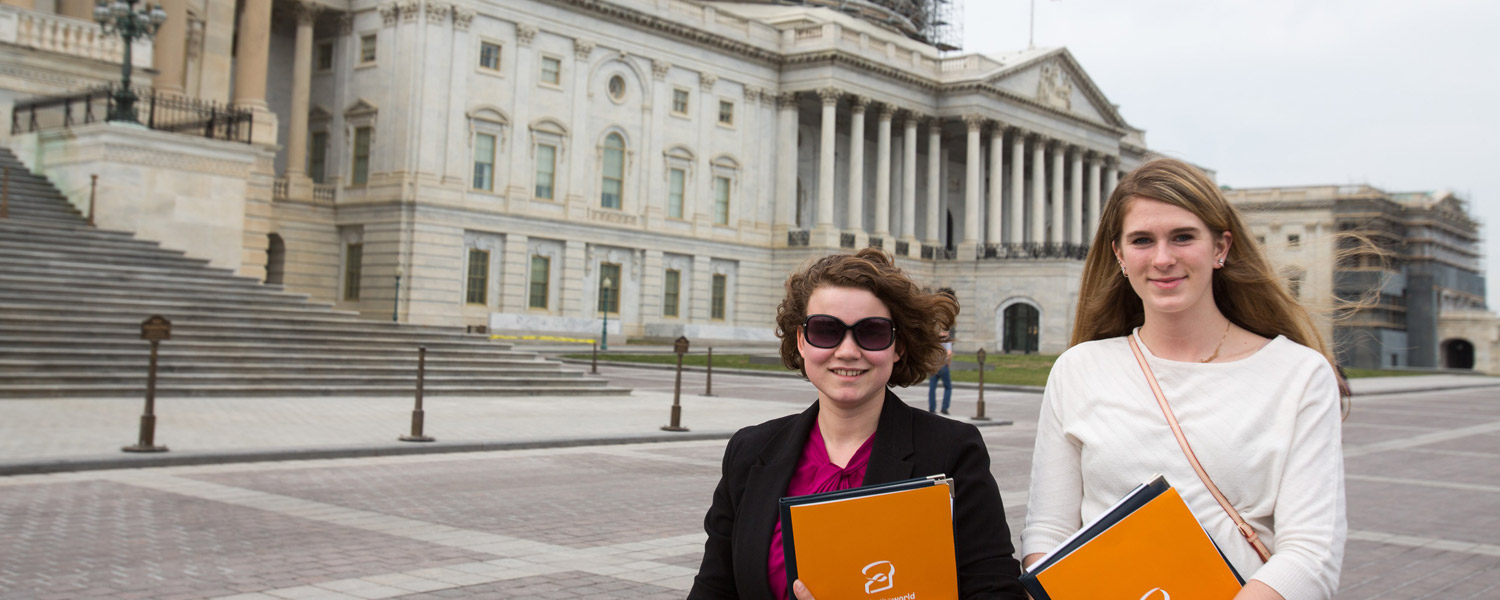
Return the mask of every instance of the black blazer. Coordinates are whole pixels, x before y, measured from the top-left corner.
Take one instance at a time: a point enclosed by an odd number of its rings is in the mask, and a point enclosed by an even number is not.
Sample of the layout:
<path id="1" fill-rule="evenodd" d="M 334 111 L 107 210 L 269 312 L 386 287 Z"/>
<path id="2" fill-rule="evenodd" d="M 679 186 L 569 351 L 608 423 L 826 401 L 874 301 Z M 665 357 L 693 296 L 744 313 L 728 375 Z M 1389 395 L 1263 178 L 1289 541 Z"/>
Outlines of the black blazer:
<path id="1" fill-rule="evenodd" d="M 996 482 L 990 472 L 989 454 L 976 426 L 914 410 L 887 389 L 863 484 L 884 483 L 942 473 L 955 478 L 955 541 L 960 597 L 966 600 L 1000 598 L 1023 600 L 1028 598 L 1018 580 L 1020 572 Z M 804 412 L 744 428 L 730 439 L 723 458 L 722 476 L 705 519 L 707 538 L 702 564 L 689 594 L 689 599 L 740 598 L 748 600 L 774 600 L 768 580 L 767 562 L 772 532 L 779 517 L 778 500 L 785 492 L 820 408 L 816 402 Z"/>

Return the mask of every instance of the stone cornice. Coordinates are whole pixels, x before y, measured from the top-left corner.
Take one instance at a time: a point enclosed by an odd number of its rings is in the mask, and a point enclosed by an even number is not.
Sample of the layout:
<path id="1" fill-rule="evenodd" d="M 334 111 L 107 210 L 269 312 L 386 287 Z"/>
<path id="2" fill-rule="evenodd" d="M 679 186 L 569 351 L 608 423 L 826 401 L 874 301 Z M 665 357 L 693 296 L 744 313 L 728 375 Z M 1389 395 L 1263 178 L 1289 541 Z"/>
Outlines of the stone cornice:
<path id="1" fill-rule="evenodd" d="M 601 0 L 560 0 L 559 3 L 612 18 L 648 30 L 665 33 L 692 42 L 725 50 L 740 57 L 771 66 L 780 66 L 782 57 L 774 51 L 765 49 L 755 45 L 729 39 L 719 35 L 681 23 Z"/>

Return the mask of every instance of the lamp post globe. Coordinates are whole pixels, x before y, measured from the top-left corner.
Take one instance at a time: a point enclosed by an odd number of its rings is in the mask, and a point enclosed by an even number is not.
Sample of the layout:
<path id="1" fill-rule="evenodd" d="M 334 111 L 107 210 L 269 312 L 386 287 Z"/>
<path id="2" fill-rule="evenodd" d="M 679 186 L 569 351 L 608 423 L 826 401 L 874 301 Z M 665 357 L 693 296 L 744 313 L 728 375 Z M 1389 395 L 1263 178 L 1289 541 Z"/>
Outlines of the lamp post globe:
<path id="1" fill-rule="evenodd" d="M 614 283 L 611 278 L 605 277 L 602 282 L 602 290 L 603 296 L 600 302 L 600 307 L 603 314 L 603 324 L 601 334 L 601 342 L 600 346 L 601 350 L 608 350 L 608 344 L 607 340 L 608 332 L 608 315 L 612 298 L 611 292 L 613 288 Z"/>
<path id="2" fill-rule="evenodd" d="M 105 35 L 119 36 L 123 43 L 122 76 L 121 85 L 113 94 L 113 102 L 106 118 L 109 121 L 138 122 L 134 106 L 137 96 L 131 88 L 132 56 L 133 44 L 138 39 L 152 39 L 167 18 L 167 14 L 159 3 L 150 7 L 135 8 L 136 0 L 99 0 L 94 11 L 94 17 Z"/>

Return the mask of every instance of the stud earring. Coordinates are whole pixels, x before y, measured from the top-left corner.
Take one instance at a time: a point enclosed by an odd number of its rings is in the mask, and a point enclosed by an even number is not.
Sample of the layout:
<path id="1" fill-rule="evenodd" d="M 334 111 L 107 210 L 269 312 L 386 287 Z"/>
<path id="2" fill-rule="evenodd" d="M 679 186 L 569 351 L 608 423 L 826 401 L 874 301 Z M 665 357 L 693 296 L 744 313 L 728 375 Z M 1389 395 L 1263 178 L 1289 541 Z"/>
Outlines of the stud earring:
<path id="1" fill-rule="evenodd" d="M 1129 276 L 1124 265 L 1122 263 L 1120 266 L 1121 272 L 1123 277 L 1128 278 Z"/>
<path id="2" fill-rule="evenodd" d="M 1226 263 L 1225 258 L 1218 258 L 1217 263 L 1218 267 L 1224 267 Z"/>

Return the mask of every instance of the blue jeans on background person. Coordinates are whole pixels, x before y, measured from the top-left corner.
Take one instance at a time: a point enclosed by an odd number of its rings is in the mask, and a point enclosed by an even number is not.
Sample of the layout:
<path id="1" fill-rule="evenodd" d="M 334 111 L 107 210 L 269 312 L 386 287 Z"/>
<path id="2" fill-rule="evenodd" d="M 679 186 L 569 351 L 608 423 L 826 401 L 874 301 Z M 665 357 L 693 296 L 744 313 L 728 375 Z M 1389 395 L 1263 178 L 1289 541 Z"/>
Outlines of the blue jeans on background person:
<path id="1" fill-rule="evenodd" d="M 952 392 L 952 383 L 949 366 L 945 365 L 940 368 L 941 369 L 929 378 L 929 412 L 936 412 L 936 389 L 940 378 L 944 387 L 944 393 L 941 411 L 943 414 L 947 414 L 949 409 Z"/>

